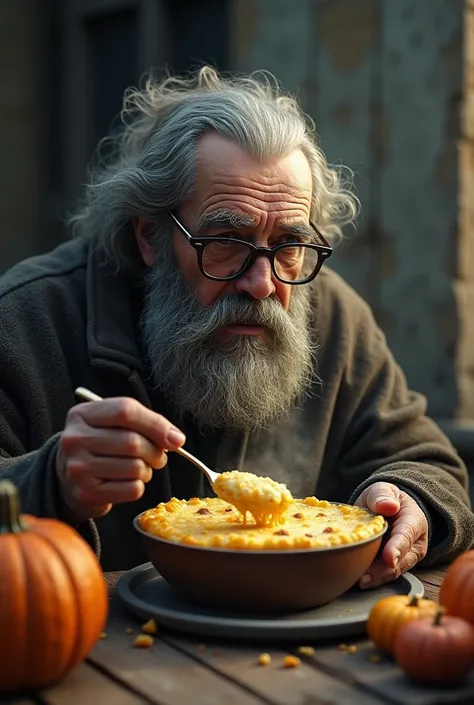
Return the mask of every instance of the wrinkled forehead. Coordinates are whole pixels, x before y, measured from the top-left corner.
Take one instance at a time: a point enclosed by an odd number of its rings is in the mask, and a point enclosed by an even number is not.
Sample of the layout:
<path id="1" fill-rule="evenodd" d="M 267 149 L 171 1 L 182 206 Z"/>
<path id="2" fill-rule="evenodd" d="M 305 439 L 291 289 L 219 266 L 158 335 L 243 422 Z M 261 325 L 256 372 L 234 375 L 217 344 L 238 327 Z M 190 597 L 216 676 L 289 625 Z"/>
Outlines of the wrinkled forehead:
<path id="1" fill-rule="evenodd" d="M 259 214 L 269 214 L 272 218 L 297 219 L 308 219 L 312 194 L 312 178 L 310 166 L 304 153 L 298 149 L 282 156 L 257 157 L 238 145 L 215 134 L 210 134 L 201 138 L 197 147 L 195 189 L 192 199 L 198 208 L 197 218 L 210 211 L 220 209 L 234 210 L 237 216 L 259 219 Z"/>

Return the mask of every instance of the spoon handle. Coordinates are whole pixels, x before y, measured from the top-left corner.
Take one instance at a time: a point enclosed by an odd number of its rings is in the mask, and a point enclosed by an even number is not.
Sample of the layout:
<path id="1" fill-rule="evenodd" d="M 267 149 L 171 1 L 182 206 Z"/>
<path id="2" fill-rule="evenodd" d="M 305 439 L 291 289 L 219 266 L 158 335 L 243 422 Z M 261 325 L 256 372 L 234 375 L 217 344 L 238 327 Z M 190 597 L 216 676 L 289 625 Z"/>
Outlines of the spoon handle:
<path id="1" fill-rule="evenodd" d="M 180 448 L 173 449 L 173 451 L 179 454 L 197 466 L 206 476 L 211 484 L 212 486 L 219 474 L 209 469 L 205 464 L 183 448 L 179 447 Z"/>
<path id="2" fill-rule="evenodd" d="M 198 459 L 190 453 L 182 448 L 171 449 L 179 454 L 198 467 L 206 476 L 211 484 L 212 485 L 217 478 L 219 474 L 213 471 Z M 81 386 L 76 388 L 75 392 L 76 396 L 86 401 L 99 401 L 104 399 L 88 389 Z"/>
<path id="3" fill-rule="evenodd" d="M 99 401 L 103 399 L 103 398 L 91 391 L 84 387 L 81 386 L 76 388 L 75 395 L 85 401 Z"/>

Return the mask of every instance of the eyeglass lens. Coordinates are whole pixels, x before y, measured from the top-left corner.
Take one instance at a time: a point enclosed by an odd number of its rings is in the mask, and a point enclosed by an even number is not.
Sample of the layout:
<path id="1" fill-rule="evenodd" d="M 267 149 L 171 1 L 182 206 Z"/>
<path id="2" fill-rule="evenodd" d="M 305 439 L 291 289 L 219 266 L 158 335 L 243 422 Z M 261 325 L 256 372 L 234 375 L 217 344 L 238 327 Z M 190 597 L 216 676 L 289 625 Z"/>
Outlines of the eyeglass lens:
<path id="1" fill-rule="evenodd" d="M 252 253 L 251 249 L 243 243 L 235 242 L 228 240 L 217 240 L 211 243 L 206 243 L 202 255 L 202 266 L 205 273 L 213 277 L 225 279 L 235 275 L 244 269 Z M 275 270 L 280 278 L 289 282 L 302 281 L 312 274 L 318 263 L 318 251 L 300 244 L 298 245 L 286 245 L 275 252 L 274 264 Z"/>

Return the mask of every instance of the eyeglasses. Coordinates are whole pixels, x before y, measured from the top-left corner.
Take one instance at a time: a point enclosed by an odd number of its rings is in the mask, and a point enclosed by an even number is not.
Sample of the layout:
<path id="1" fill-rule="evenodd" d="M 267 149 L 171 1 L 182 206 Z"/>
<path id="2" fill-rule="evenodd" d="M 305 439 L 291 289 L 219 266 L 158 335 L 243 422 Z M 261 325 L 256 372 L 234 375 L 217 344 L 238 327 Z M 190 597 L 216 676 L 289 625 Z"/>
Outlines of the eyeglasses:
<path id="1" fill-rule="evenodd" d="M 239 278 L 249 270 L 258 257 L 267 257 L 270 262 L 274 276 L 281 282 L 286 284 L 297 285 L 309 283 L 317 276 L 325 260 L 332 255 L 333 249 L 312 223 L 311 228 L 323 244 L 297 242 L 283 243 L 270 248 L 266 247 L 259 247 L 249 242 L 231 237 L 215 237 L 211 236 L 197 237 L 192 236 L 180 222 L 174 213 L 170 211 L 169 215 L 188 242 L 196 251 L 199 267 L 202 274 L 209 279 L 217 281 L 230 281 Z"/>

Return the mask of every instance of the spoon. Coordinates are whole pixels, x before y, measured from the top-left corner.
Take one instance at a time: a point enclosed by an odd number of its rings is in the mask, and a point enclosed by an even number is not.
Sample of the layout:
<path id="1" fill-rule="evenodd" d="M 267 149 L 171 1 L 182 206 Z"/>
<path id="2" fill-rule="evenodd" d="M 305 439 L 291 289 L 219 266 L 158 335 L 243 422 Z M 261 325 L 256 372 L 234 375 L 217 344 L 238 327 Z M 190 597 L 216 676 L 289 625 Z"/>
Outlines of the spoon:
<path id="1" fill-rule="evenodd" d="M 198 467 L 202 471 L 209 481 L 212 487 L 220 475 L 220 473 L 215 472 L 208 468 L 205 464 L 183 448 L 171 449 L 179 454 Z M 103 398 L 84 387 L 80 386 L 75 391 L 76 396 L 86 401 L 98 401 L 103 400 Z"/>
<path id="2" fill-rule="evenodd" d="M 293 500 L 292 496 L 287 487 L 269 478 L 262 478 L 247 472 L 231 471 L 224 473 L 218 473 L 211 470 L 201 461 L 182 448 L 171 449 L 194 464 L 204 473 L 216 495 L 223 500 L 235 506 L 245 519 L 247 511 L 253 516 L 257 525 L 261 525 L 278 522 L 281 517 Z M 101 401 L 102 397 L 81 386 L 74 391 L 77 396 L 87 401 Z"/>

